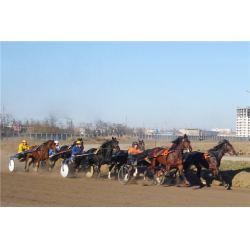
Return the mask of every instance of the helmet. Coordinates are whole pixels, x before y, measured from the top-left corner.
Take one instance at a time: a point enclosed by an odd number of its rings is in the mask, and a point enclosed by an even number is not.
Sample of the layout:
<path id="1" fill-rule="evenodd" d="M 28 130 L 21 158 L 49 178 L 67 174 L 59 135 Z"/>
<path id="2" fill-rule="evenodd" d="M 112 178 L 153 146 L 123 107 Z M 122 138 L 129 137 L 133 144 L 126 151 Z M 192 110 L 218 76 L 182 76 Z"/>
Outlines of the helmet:
<path id="1" fill-rule="evenodd" d="M 78 140 L 77 142 L 76 140 L 76 144 L 81 144 L 81 141 Z"/>
<path id="2" fill-rule="evenodd" d="M 132 146 L 137 145 L 138 145 L 138 142 L 134 142 L 133 141 Z"/>
<path id="3" fill-rule="evenodd" d="M 59 144 L 59 141 L 54 141 L 55 144 Z"/>
<path id="4" fill-rule="evenodd" d="M 22 143 L 27 143 L 27 141 L 25 140 L 23 140 Z"/>

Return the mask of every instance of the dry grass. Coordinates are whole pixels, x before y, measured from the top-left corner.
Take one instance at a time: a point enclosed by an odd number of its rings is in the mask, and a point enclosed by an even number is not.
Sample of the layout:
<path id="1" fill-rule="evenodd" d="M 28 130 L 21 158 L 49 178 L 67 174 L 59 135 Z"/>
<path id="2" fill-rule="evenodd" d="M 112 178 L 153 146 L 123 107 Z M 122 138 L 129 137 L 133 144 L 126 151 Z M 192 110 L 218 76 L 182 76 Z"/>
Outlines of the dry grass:
<path id="1" fill-rule="evenodd" d="M 204 152 L 212 148 L 217 145 L 219 141 L 216 141 L 208 140 L 206 141 L 191 141 L 191 146 L 192 144 L 193 151 L 199 151 Z M 246 141 L 230 141 L 230 142 L 236 151 L 237 152 L 242 152 L 242 156 L 249 156 L 250 158 L 250 142 Z M 170 147 L 172 143 L 171 142 L 171 141 L 160 140 L 156 140 L 150 139 L 152 140 L 144 140 L 146 149 L 156 147 Z M 110 140 L 112 138 L 110 137 L 99 137 L 95 138 L 83 138 L 85 146 L 87 144 L 100 144 L 106 140 Z M 139 138 L 131 137 L 128 136 L 124 136 L 120 138 L 117 137 L 117 141 L 118 139 L 120 144 L 129 144 L 133 142 L 133 141 L 137 141 Z M 11 138 L 3 138 L 1 141 L 1 147 L 2 145 L 11 143 L 18 145 L 21 141 L 23 138 L 13 138 L 9 137 Z M 35 145 L 39 145 L 44 142 L 44 139 L 40 140 L 39 140 L 32 138 L 25 138 L 26 140 L 27 139 L 30 146 Z M 79 137 L 72 137 L 74 138 L 63 141 L 60 141 L 60 145 L 67 144 L 73 144 L 73 142 Z"/>

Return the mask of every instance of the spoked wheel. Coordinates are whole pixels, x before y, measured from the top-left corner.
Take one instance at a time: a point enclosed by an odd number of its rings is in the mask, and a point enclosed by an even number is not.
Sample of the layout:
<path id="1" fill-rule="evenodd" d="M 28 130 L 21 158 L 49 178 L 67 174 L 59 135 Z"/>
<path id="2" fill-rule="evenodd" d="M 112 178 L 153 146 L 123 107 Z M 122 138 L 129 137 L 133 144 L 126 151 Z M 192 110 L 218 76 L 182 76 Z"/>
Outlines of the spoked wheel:
<path id="1" fill-rule="evenodd" d="M 60 172 L 61 176 L 65 178 L 68 177 L 70 172 L 68 164 L 63 164 L 61 167 Z"/>
<path id="2" fill-rule="evenodd" d="M 148 168 L 145 172 L 143 179 L 143 185 L 148 186 L 153 184 L 154 182 L 154 171 L 152 170 L 148 170 Z"/>
<path id="3" fill-rule="evenodd" d="M 154 184 L 157 185 L 162 185 L 164 183 L 165 179 L 165 175 L 163 174 L 162 173 L 159 177 L 158 175 L 157 172 L 154 176 Z"/>
<path id="4" fill-rule="evenodd" d="M 126 164 L 124 164 L 120 169 L 118 173 L 118 179 L 120 183 L 124 185 L 127 184 L 130 178 L 130 172 Z"/>
<path id="5" fill-rule="evenodd" d="M 9 169 L 12 173 L 15 169 L 15 166 L 14 161 L 12 158 L 9 162 Z"/>

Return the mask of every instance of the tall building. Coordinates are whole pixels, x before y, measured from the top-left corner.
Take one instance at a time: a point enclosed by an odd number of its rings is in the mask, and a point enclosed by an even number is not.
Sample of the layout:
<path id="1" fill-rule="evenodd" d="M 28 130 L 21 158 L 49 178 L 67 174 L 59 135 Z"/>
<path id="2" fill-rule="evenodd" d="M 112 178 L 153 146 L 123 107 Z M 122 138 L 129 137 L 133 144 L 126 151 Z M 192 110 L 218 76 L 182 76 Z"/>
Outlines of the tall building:
<path id="1" fill-rule="evenodd" d="M 239 137 L 250 137 L 250 107 L 245 107 L 247 108 L 237 108 L 237 113 L 236 130 L 236 136 Z"/>

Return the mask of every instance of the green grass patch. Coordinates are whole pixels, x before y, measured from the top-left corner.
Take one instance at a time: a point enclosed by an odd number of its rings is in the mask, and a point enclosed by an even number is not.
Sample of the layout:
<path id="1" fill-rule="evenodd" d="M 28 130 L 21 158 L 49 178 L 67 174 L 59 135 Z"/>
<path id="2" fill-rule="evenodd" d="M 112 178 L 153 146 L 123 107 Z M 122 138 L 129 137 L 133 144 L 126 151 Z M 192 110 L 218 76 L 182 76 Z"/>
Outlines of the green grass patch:
<path id="1" fill-rule="evenodd" d="M 250 162 L 248 161 L 225 161 L 221 162 L 220 168 L 219 166 L 220 171 L 235 170 L 243 170 L 245 169 L 246 171 L 250 171 Z"/>

